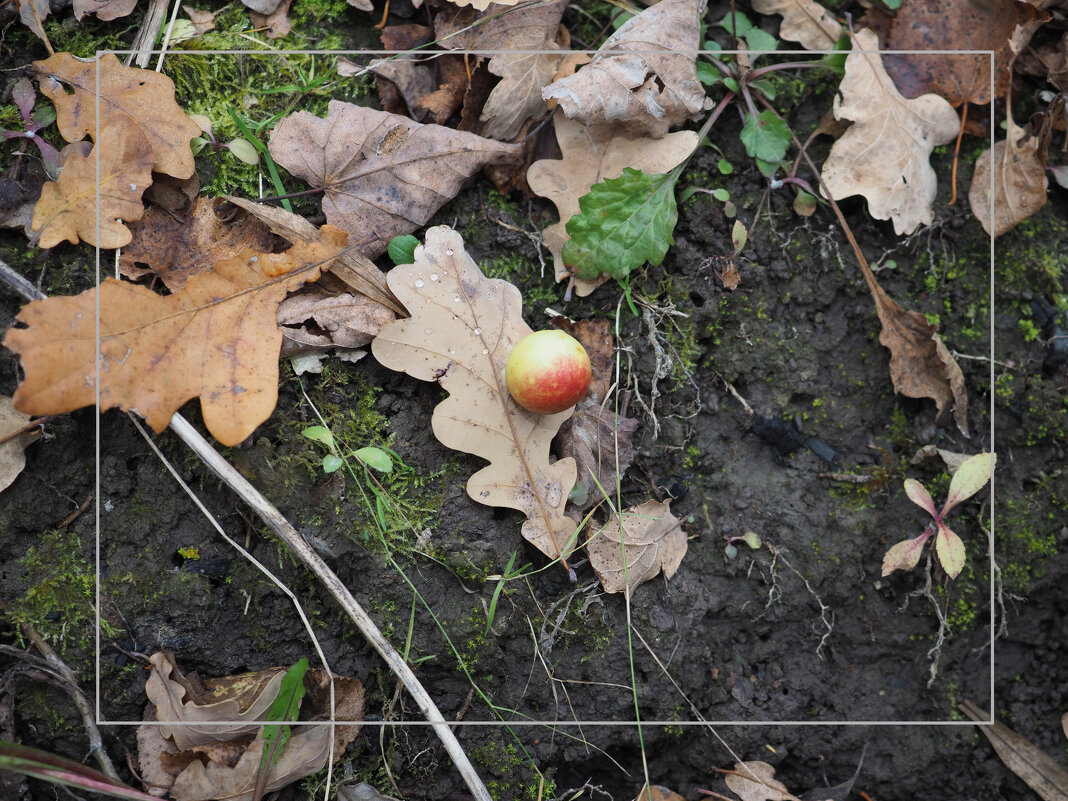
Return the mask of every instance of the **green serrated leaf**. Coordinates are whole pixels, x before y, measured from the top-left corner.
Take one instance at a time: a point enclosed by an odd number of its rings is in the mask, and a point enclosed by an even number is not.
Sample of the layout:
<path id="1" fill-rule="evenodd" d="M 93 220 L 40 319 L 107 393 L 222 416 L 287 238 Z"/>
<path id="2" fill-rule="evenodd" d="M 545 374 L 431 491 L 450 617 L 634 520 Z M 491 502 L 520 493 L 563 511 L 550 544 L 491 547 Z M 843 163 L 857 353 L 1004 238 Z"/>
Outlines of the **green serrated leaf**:
<path id="1" fill-rule="evenodd" d="M 308 668 L 307 658 L 302 658 L 288 669 L 282 680 L 278 694 L 267 711 L 266 720 L 270 722 L 264 725 L 263 736 L 264 743 L 263 754 L 259 768 L 259 773 L 268 773 L 281 755 L 293 729 L 287 724 L 297 719 L 305 690 L 303 680 Z"/>
<path id="2" fill-rule="evenodd" d="M 777 165 L 785 156 L 787 148 L 791 140 L 790 133 L 786 123 L 769 110 L 765 110 L 755 117 L 748 116 L 740 135 L 741 140 L 748 154 L 752 157 L 767 162 L 773 162 Z"/>
<path id="3" fill-rule="evenodd" d="M 408 264 L 414 263 L 414 252 L 416 247 L 420 244 L 418 239 L 414 236 L 409 234 L 393 237 L 389 243 L 387 249 L 388 254 L 395 265 Z"/>
<path id="4" fill-rule="evenodd" d="M 364 447 L 355 451 L 354 455 L 362 462 L 368 466 L 380 472 L 388 473 L 392 471 L 393 467 L 393 463 L 391 457 L 386 452 L 379 448 L 373 447 Z"/>
<path id="5" fill-rule="evenodd" d="M 564 262 L 579 278 L 592 279 L 603 273 L 621 280 L 647 262 L 657 266 L 661 263 L 668 249 L 674 242 L 672 233 L 677 221 L 677 210 L 674 191 L 677 174 L 660 174 L 648 175 L 628 166 L 620 177 L 596 183 L 579 201 L 581 212 L 567 221 L 566 230 L 570 237 L 562 252 Z"/>

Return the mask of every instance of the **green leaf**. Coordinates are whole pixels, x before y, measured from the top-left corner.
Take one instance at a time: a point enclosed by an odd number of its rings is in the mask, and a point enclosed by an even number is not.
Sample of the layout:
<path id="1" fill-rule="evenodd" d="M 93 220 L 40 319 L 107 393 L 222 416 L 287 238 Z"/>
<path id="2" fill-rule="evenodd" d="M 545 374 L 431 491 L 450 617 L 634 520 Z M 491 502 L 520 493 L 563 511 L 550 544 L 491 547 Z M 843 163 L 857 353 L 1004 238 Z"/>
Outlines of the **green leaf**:
<path id="1" fill-rule="evenodd" d="M 845 62 L 852 47 L 850 38 L 848 34 L 843 34 L 836 43 L 834 48 L 834 52 L 823 56 L 818 63 L 829 68 L 840 77 L 844 76 L 845 70 Z"/>
<path id="2" fill-rule="evenodd" d="M 745 32 L 744 37 L 750 51 L 773 51 L 777 49 L 778 41 L 774 36 L 757 27 L 753 27 Z"/>
<path id="3" fill-rule="evenodd" d="M 677 173 L 648 175 L 627 166 L 621 176 L 595 184 L 579 201 L 581 212 L 566 223 L 566 230 L 571 238 L 563 248 L 563 260 L 580 278 L 591 279 L 603 273 L 623 281 L 633 270 L 648 262 L 654 265 L 661 263 L 668 249 L 674 242 L 672 233 L 678 218 L 674 190 Z"/>
<path id="4" fill-rule="evenodd" d="M 990 479 L 992 467 L 996 460 L 996 454 L 984 452 L 970 457 L 963 462 L 954 474 L 951 482 L 946 502 L 942 510 L 943 516 L 956 505 L 978 492 Z"/>
<path id="5" fill-rule="evenodd" d="M 255 165 L 259 164 L 260 158 L 259 153 L 251 141 L 241 138 L 237 138 L 232 140 L 225 145 L 231 152 L 234 156 L 244 163 L 251 165 Z"/>
<path id="6" fill-rule="evenodd" d="M 389 243 L 387 249 L 388 254 L 395 265 L 410 264 L 414 263 L 414 253 L 415 249 L 421 242 L 414 236 L 409 234 L 393 237 Z"/>
<path id="7" fill-rule="evenodd" d="M 745 533 L 743 539 L 750 548 L 757 551 L 762 545 L 762 539 L 758 533 L 750 531 Z"/>
<path id="8" fill-rule="evenodd" d="M 770 81 L 764 80 L 749 82 L 750 89 L 759 91 L 765 97 L 770 101 L 774 100 L 776 96 L 774 86 Z"/>
<path id="9" fill-rule="evenodd" d="M 739 37 L 744 36 L 753 28 L 752 24 L 744 13 L 735 11 L 733 23 L 730 13 L 725 14 L 723 18 L 717 22 L 713 24 Z"/>
<path id="10" fill-rule="evenodd" d="M 263 754 L 259 768 L 260 773 L 268 773 L 281 755 L 292 732 L 291 726 L 285 724 L 297 720 L 301 701 L 305 691 L 303 680 L 308 668 L 307 658 L 302 658 L 287 671 L 282 680 L 278 694 L 267 711 L 263 734 L 264 745 Z M 283 721 L 283 725 L 275 724 Z"/>
<path id="11" fill-rule="evenodd" d="M 732 232 L 732 244 L 734 249 L 734 253 L 740 252 L 747 242 L 747 230 L 744 224 L 740 221 L 736 220 L 733 225 Z"/>
<path id="12" fill-rule="evenodd" d="M 733 173 L 734 169 L 730 161 L 721 157 L 717 163 L 717 168 L 722 175 L 729 175 Z"/>
<path id="13" fill-rule="evenodd" d="M 355 451 L 354 455 L 362 462 L 368 466 L 380 472 L 388 473 L 392 471 L 393 467 L 393 462 L 389 455 L 381 449 L 374 447 L 364 447 Z"/>
<path id="14" fill-rule="evenodd" d="M 756 157 L 755 161 L 759 171 L 766 177 L 770 179 L 774 176 L 780 167 L 780 162 L 776 161 L 767 161 Z"/>
<path id="15" fill-rule="evenodd" d="M 322 464 L 323 471 L 328 474 L 335 472 L 344 464 L 343 460 L 338 456 L 334 454 L 329 454 L 323 457 Z"/>
<path id="16" fill-rule="evenodd" d="M 722 80 L 723 85 L 729 90 L 737 94 L 740 93 L 739 86 L 736 79 L 730 76 L 725 76 Z"/>
<path id="17" fill-rule="evenodd" d="M 944 570 L 950 578 L 956 578 L 963 567 L 966 556 L 965 546 L 959 536 L 943 525 L 938 528 L 935 546 L 937 555 Z"/>
<path id="18" fill-rule="evenodd" d="M 740 136 L 748 155 L 761 160 L 778 164 L 785 156 L 787 148 L 791 140 L 790 133 L 786 123 L 769 110 L 764 110 L 757 117 L 748 116 Z"/>
<path id="19" fill-rule="evenodd" d="M 302 430 L 302 435 L 310 440 L 324 445 L 332 452 L 336 450 L 334 439 L 330 430 L 323 426 L 311 426 Z"/>
<path id="20" fill-rule="evenodd" d="M 902 0 L 883 0 L 885 5 L 892 10 L 896 10 L 900 8 L 902 4 Z"/>
<path id="21" fill-rule="evenodd" d="M 705 61 L 699 61 L 696 65 L 696 74 L 699 81 L 706 85 L 714 85 L 720 82 L 723 77 L 719 70 L 713 65 Z"/>

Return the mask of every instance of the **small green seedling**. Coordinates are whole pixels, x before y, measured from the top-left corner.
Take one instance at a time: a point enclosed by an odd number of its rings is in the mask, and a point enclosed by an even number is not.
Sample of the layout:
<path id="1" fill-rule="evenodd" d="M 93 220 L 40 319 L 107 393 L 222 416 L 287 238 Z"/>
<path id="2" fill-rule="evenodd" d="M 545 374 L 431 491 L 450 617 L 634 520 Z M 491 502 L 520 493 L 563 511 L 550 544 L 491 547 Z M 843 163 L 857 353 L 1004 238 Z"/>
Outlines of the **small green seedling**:
<path id="1" fill-rule="evenodd" d="M 334 473 L 344 464 L 344 459 L 331 432 L 325 426 L 310 426 L 302 431 L 303 436 L 326 447 L 331 452 L 323 457 L 322 467 L 325 473 Z M 393 453 L 387 449 L 368 446 L 354 451 L 349 454 L 357 459 L 364 465 L 380 472 L 387 473 L 391 472 L 393 468 Z"/>
<path id="2" fill-rule="evenodd" d="M 950 578 L 956 578 L 965 563 L 965 549 L 962 540 L 944 524 L 944 518 L 951 509 L 980 490 L 990 479 L 992 470 L 996 462 L 996 454 L 983 452 L 968 458 L 962 463 L 953 476 L 944 506 L 938 511 L 929 492 L 915 479 L 906 479 L 904 483 L 905 492 L 912 501 L 930 514 L 933 521 L 920 536 L 900 542 L 889 549 L 884 556 L 881 575 L 885 576 L 898 569 L 910 570 L 918 564 L 924 545 L 931 536 L 936 536 L 935 549 L 940 563 Z"/>
<path id="3" fill-rule="evenodd" d="M 724 552 L 728 559 L 733 559 L 737 557 L 738 552 L 737 548 L 733 543 L 737 541 L 743 541 L 753 550 L 758 550 L 762 544 L 762 540 L 759 534 L 752 531 L 748 531 L 743 535 L 728 537 Z"/>

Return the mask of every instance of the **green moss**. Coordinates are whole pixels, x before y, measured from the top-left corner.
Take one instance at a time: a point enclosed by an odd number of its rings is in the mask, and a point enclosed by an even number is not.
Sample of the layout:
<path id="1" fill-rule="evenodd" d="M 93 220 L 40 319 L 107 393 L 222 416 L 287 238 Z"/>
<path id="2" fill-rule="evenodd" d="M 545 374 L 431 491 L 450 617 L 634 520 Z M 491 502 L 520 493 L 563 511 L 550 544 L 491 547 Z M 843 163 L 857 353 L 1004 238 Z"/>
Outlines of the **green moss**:
<path id="1" fill-rule="evenodd" d="M 555 783 L 549 775 L 543 774 L 529 761 L 515 741 L 506 735 L 498 739 L 486 738 L 469 750 L 469 755 L 485 781 L 487 789 L 495 801 L 534 801 L 555 797 Z"/>

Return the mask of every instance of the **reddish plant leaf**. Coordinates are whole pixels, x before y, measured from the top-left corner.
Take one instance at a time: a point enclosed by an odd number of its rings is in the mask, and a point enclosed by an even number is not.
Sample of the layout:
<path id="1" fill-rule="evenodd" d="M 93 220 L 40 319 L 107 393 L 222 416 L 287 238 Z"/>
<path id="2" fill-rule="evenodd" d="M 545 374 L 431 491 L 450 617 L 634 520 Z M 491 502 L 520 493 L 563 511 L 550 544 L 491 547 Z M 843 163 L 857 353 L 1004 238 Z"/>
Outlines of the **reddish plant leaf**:
<path id="1" fill-rule="evenodd" d="M 965 547 L 960 537 L 947 527 L 941 524 L 937 530 L 935 545 L 937 556 L 944 570 L 950 578 L 956 578 L 963 567 L 966 557 Z"/>
<path id="2" fill-rule="evenodd" d="M 930 535 L 929 531 L 918 537 L 900 542 L 891 547 L 883 557 L 881 575 L 886 576 L 896 570 L 911 570 L 918 564 L 923 548 Z"/>

